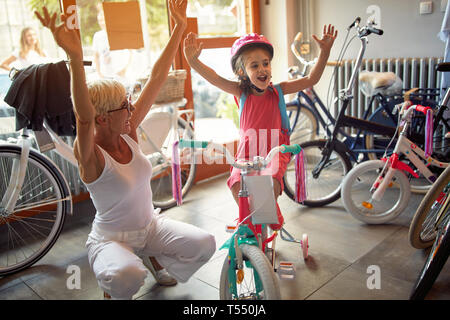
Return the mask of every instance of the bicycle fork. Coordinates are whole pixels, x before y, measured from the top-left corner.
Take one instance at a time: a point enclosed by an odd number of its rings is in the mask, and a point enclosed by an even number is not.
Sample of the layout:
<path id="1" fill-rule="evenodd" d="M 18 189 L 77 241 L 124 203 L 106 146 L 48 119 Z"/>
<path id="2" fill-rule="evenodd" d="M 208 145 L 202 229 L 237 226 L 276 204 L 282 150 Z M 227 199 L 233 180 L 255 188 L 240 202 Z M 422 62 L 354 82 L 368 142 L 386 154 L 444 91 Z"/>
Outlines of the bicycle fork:
<path id="1" fill-rule="evenodd" d="M 28 140 L 28 135 L 25 131 L 21 136 L 19 140 L 19 145 L 21 148 L 20 159 L 13 159 L 13 161 L 10 180 L 8 186 L 4 195 L 3 195 L 0 207 L 6 215 L 10 214 L 13 211 L 18 199 L 20 192 L 22 188 L 26 172 L 28 161 L 29 153 L 31 146 L 30 138 Z"/>

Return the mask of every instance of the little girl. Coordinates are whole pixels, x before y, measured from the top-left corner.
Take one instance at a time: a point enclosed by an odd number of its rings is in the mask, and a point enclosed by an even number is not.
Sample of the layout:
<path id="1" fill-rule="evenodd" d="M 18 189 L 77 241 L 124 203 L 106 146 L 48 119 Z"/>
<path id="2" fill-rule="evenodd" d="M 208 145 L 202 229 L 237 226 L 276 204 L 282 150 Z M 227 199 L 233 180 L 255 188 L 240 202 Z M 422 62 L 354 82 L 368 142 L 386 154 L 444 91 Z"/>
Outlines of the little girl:
<path id="1" fill-rule="evenodd" d="M 233 71 L 238 77 L 238 81 L 234 81 L 223 78 L 199 60 L 199 56 L 202 50 L 202 43 L 198 43 L 196 34 L 189 33 L 184 42 L 184 54 L 191 67 L 209 82 L 226 92 L 232 94 L 239 105 L 240 110 L 240 140 L 236 156 L 237 159 L 252 159 L 255 155 L 266 156 L 273 147 L 283 144 L 289 144 L 289 133 L 283 95 L 297 92 L 312 86 L 318 82 L 322 74 L 329 56 L 330 50 L 337 35 L 333 25 L 324 26 L 322 39 L 318 39 L 315 35 L 312 36 L 321 49 L 317 62 L 308 76 L 299 79 L 282 82 L 277 85 L 272 85 L 271 61 L 273 57 L 273 46 L 264 36 L 253 33 L 245 35 L 235 41 L 231 49 L 231 64 Z M 262 174 L 272 174 L 275 198 L 281 195 L 283 188 L 282 178 L 290 160 L 290 154 L 279 154 L 273 159 L 271 164 Z M 240 170 L 232 168 L 230 177 L 227 183 L 237 203 L 240 186 Z M 278 208 L 279 224 L 270 226 L 276 230 L 280 229 L 283 223 L 283 218 Z"/>

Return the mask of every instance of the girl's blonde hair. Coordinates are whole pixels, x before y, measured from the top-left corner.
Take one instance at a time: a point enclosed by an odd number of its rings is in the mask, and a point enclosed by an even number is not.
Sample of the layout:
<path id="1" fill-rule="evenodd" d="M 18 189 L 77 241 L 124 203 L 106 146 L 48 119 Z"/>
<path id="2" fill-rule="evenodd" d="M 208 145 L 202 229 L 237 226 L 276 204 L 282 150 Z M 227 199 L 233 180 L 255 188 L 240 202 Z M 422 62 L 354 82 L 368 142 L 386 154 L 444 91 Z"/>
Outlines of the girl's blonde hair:
<path id="1" fill-rule="evenodd" d="M 126 90 L 124 86 L 119 82 L 115 80 L 101 79 L 103 80 L 96 80 L 88 83 L 88 91 L 91 102 L 94 106 L 96 111 L 96 115 L 106 115 L 108 111 L 119 108 L 124 99 L 126 95 Z"/>
<path id="2" fill-rule="evenodd" d="M 28 31 L 32 31 L 37 32 L 31 27 L 26 27 L 21 31 L 20 42 L 20 49 L 19 54 L 21 58 L 25 59 L 29 51 L 32 50 L 36 51 L 40 56 L 45 56 L 45 54 L 41 48 L 40 42 L 38 37 L 36 43 L 32 46 L 30 46 L 27 42 L 26 35 Z"/>

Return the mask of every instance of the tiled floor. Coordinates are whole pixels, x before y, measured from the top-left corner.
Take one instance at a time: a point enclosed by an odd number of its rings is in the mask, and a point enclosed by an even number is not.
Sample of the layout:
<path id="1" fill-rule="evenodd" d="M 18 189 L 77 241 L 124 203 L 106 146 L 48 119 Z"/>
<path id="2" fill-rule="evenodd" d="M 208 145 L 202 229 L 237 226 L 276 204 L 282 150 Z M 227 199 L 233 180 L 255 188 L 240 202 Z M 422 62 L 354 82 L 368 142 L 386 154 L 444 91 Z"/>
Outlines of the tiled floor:
<path id="1" fill-rule="evenodd" d="M 278 200 L 285 217 L 287 231 L 298 237 L 307 232 L 310 243 L 310 258 L 304 262 L 299 246 L 278 239 L 277 244 L 279 259 L 294 261 L 298 273 L 294 280 L 280 280 L 282 298 L 291 300 L 306 299 L 407 299 L 411 289 L 426 257 L 426 251 L 414 249 L 409 244 L 407 238 L 409 223 L 421 196 L 414 195 L 407 210 L 395 221 L 387 225 L 366 225 L 356 220 L 346 213 L 340 201 L 323 208 L 306 208 L 295 204 L 284 195 Z M 46 299 L 50 300 L 71 299 L 102 299 L 102 293 L 88 264 L 86 251 L 84 246 L 94 214 L 94 208 L 89 200 L 75 205 L 75 213 L 67 221 L 61 236 L 50 252 L 31 268 L 17 274 L 0 278 L 0 299 Z M 184 201 L 183 206 L 168 210 L 163 213 L 171 218 L 194 224 L 215 234 L 218 249 L 229 235 L 224 230 L 225 224 L 235 219 L 237 208 L 225 184 L 225 176 L 195 185 Z M 217 251 L 211 260 L 204 266 L 186 283 L 167 288 L 157 285 L 153 278 L 148 277 L 144 285 L 134 298 L 147 300 L 162 299 L 205 300 L 218 299 L 219 274 L 225 255 L 225 251 Z M 450 263 L 448 262 L 429 295 L 428 299 L 450 299 Z M 367 283 L 372 274 L 371 266 L 380 267 L 381 289 L 368 289 Z M 69 266 L 79 267 L 81 278 L 80 288 L 69 289 L 72 280 Z"/>

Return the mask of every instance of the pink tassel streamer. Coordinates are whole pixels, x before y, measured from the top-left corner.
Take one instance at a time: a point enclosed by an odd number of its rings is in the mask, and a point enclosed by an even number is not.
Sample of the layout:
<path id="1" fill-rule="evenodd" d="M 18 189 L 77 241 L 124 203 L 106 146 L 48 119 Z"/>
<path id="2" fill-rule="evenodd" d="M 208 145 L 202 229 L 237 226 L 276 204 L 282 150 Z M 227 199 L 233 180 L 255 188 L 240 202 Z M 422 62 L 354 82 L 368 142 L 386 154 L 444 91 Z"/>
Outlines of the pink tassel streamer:
<path id="1" fill-rule="evenodd" d="M 425 157 L 430 157 L 433 152 L 433 121 L 432 110 L 427 110 L 426 117 L 426 122 L 425 131 L 426 129 L 425 138 Z"/>
<path id="2" fill-rule="evenodd" d="M 176 201 L 178 206 L 182 205 L 182 200 L 181 179 L 181 170 L 179 153 L 178 148 L 179 141 L 175 141 L 173 145 L 172 154 L 172 192 L 173 196 Z"/>
<path id="3" fill-rule="evenodd" d="M 304 156 L 304 152 L 302 149 L 300 153 L 296 155 L 295 164 L 296 187 L 295 188 L 295 201 L 302 204 L 307 197 L 306 186 L 306 159 Z"/>

